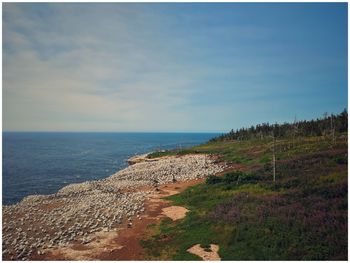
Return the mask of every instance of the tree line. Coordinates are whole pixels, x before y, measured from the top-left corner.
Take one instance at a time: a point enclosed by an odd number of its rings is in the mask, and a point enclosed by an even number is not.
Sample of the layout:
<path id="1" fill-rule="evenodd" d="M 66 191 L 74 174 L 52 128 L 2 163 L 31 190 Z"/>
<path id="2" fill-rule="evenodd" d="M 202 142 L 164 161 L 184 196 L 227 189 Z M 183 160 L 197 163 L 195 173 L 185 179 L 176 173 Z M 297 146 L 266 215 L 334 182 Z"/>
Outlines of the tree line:
<path id="1" fill-rule="evenodd" d="M 260 124 L 246 128 L 242 128 L 235 130 L 232 129 L 229 133 L 216 137 L 210 140 L 211 142 L 222 141 L 240 140 L 263 139 L 271 136 L 277 138 L 303 136 L 333 136 L 337 133 L 347 132 L 348 128 L 348 114 L 346 108 L 340 113 L 335 115 L 333 114 L 324 113 L 323 117 L 315 119 L 309 120 L 298 121 L 295 119 L 293 123 L 273 124 L 265 123 Z"/>

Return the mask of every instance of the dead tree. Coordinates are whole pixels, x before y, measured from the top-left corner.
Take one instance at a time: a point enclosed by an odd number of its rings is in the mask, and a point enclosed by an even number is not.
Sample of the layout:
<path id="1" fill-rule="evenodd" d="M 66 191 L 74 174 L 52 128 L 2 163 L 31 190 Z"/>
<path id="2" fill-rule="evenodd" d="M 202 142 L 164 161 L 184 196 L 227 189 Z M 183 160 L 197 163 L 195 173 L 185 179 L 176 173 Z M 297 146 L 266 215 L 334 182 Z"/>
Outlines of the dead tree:
<path id="1" fill-rule="evenodd" d="M 276 177 L 276 164 L 275 149 L 275 137 L 273 133 L 273 157 L 272 161 L 273 167 L 273 180 L 275 183 Z"/>
<path id="2" fill-rule="evenodd" d="M 293 136 L 292 140 L 293 148 L 295 147 L 295 138 L 298 132 L 298 127 L 297 118 L 295 114 L 295 116 L 293 126 Z"/>
<path id="3" fill-rule="evenodd" d="M 331 114 L 331 129 L 332 141 L 332 145 L 336 144 L 335 143 L 335 124 L 333 120 L 333 114 Z"/>
<path id="4" fill-rule="evenodd" d="M 323 133 L 324 133 L 324 140 L 327 140 L 327 122 L 326 121 L 328 117 L 328 113 L 326 112 L 323 114 L 325 122 L 324 129 L 325 129 Z"/>
<path id="5" fill-rule="evenodd" d="M 273 140 L 272 149 L 272 161 L 273 177 L 273 181 L 275 184 L 276 178 L 276 155 L 275 157 L 276 151 L 276 143 L 274 131 L 271 137 L 270 135 L 269 138 L 270 136 Z"/>

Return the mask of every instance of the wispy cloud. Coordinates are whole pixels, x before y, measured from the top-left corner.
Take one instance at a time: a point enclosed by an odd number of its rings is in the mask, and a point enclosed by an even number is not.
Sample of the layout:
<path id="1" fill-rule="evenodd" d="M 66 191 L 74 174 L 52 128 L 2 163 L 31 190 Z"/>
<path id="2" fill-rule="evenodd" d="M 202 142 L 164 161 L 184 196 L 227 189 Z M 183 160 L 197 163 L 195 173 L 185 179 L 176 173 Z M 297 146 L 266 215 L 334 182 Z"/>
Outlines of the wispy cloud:
<path id="1" fill-rule="evenodd" d="M 303 96 L 304 92 L 315 89 L 321 81 L 333 82 L 333 74 L 318 75 L 332 67 L 344 72 L 343 59 L 327 54 L 304 54 L 307 48 L 300 44 L 299 51 L 287 41 L 281 41 L 279 25 L 239 21 L 235 17 L 235 6 L 228 6 L 233 13 L 228 13 L 216 8 L 210 9 L 210 5 L 124 4 L 25 4 L 5 3 L 3 10 L 3 117 L 5 130 L 112 130 L 116 131 L 135 130 L 226 130 L 237 125 L 247 125 L 246 118 L 255 122 L 262 111 L 276 121 L 293 115 L 297 109 L 290 109 L 290 113 L 284 112 L 281 116 L 273 115 L 276 103 L 271 104 L 271 100 L 282 100 L 285 95 Z M 336 98 L 328 107 L 334 109 L 333 103 L 343 102 Z M 293 108 L 299 97 L 288 102 Z M 305 72 L 318 77 L 306 79 Z M 316 59 L 320 63 L 310 63 L 309 59 Z M 292 54 L 286 54 L 284 48 L 291 50 Z M 344 94 L 345 88 L 341 86 L 339 91 Z M 340 80 L 347 77 L 341 72 Z M 320 89 L 330 90 L 329 85 Z M 320 103 L 324 102 L 323 98 L 317 98 Z M 299 37 L 294 43 L 299 43 Z"/>

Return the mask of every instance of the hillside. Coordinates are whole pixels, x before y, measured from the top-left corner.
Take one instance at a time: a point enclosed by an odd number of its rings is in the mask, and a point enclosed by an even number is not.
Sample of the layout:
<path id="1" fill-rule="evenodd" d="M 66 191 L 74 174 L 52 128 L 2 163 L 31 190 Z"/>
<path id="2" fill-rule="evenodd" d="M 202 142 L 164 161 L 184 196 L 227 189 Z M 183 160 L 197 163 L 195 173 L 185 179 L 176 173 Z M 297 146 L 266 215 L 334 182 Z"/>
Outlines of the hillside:
<path id="1" fill-rule="evenodd" d="M 286 132 L 277 136 L 276 130 L 282 126 L 277 125 L 271 130 L 275 136 L 254 136 L 261 133 L 253 130 L 243 139 L 233 139 L 234 134 L 240 134 L 240 130 L 218 137 L 205 144 L 180 151 L 170 151 L 151 154 L 149 158 L 165 155 L 180 155 L 190 153 L 206 153 L 218 155 L 220 160 L 229 163 L 231 168 L 218 176 L 209 176 L 206 182 L 189 188 L 179 194 L 167 198 L 173 205 L 184 206 L 190 211 L 184 219 L 177 221 L 166 219 L 149 227 L 141 245 L 146 249 L 149 259 L 197 260 L 201 259 L 185 250 L 196 244 L 200 244 L 206 251 L 210 251 L 209 244 L 219 245 L 218 255 L 224 260 L 346 260 L 348 243 L 347 208 L 348 187 L 347 176 L 348 150 L 347 140 L 347 113 L 343 113 L 317 121 L 305 121 L 298 124 L 283 125 L 292 129 L 299 126 L 299 133 Z M 310 127 L 312 122 L 314 129 L 305 129 L 300 127 Z M 325 132 L 314 133 L 319 128 Z M 275 165 L 275 181 L 273 174 L 273 165 Z M 275 152 L 275 164 L 272 160 Z"/>

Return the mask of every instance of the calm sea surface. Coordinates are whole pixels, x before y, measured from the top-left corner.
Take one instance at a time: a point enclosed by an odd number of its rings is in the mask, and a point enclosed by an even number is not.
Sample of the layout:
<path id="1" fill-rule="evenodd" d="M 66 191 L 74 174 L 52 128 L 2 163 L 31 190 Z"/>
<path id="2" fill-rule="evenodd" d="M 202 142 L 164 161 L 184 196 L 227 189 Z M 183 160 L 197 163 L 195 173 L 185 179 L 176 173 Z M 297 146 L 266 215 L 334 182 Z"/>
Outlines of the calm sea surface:
<path id="1" fill-rule="evenodd" d="M 126 159 L 136 154 L 140 154 L 159 149 L 168 149 L 198 145 L 219 134 L 199 133 L 31 133 L 3 132 L 3 194 L 2 198 L 3 204 L 12 204 L 18 202 L 24 197 L 31 194 L 51 194 L 68 184 L 104 178 L 127 166 Z"/>

